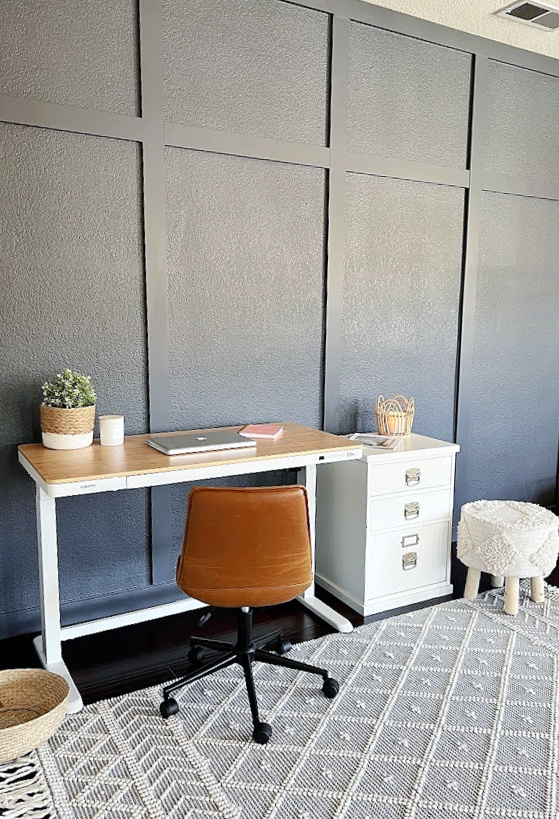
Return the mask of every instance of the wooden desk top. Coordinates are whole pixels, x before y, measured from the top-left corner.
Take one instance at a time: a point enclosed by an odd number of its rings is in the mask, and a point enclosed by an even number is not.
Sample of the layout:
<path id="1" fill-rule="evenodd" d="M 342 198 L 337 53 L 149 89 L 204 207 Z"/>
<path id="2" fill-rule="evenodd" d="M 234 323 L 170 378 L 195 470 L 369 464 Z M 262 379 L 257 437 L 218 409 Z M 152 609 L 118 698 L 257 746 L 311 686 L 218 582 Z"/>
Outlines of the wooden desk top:
<path id="1" fill-rule="evenodd" d="M 283 423 L 284 432 L 277 440 L 258 440 L 256 446 L 241 450 L 222 450 L 186 455 L 166 456 L 145 443 L 150 434 L 126 436 L 124 445 L 115 447 L 101 446 L 97 438 L 91 446 L 77 450 L 54 450 L 46 448 L 41 444 L 26 444 L 18 447 L 20 453 L 47 484 L 59 484 L 197 468 L 280 458 L 285 458 L 290 456 L 319 454 L 328 452 L 361 450 L 362 445 L 328 433 L 290 423 Z M 237 431 L 243 427 L 236 426 L 221 429 Z M 211 430 L 188 430 L 188 432 L 207 432 Z M 176 435 L 178 432 L 156 434 Z"/>

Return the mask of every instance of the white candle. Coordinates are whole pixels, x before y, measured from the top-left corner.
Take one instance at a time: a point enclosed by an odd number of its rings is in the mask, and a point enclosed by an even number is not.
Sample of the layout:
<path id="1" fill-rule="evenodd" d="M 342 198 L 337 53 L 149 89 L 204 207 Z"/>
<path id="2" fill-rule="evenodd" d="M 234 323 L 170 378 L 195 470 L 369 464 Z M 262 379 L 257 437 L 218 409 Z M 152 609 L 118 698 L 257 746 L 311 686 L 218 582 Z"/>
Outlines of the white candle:
<path id="1" fill-rule="evenodd" d="M 124 416 L 120 415 L 105 415 L 99 416 L 100 438 L 101 445 L 106 446 L 116 446 L 124 444 Z"/>

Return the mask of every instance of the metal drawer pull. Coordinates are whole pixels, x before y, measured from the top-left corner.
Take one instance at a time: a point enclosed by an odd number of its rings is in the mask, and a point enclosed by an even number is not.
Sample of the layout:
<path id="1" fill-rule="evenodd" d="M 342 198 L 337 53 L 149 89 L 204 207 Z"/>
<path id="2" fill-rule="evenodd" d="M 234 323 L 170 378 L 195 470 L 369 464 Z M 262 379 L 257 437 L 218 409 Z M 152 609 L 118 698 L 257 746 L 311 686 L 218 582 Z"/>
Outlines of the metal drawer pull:
<path id="1" fill-rule="evenodd" d="M 405 473 L 405 481 L 408 486 L 412 485 L 416 485 L 420 483 L 421 477 L 421 472 L 420 468 L 408 468 Z"/>
<path id="2" fill-rule="evenodd" d="M 416 546 L 419 544 L 420 538 L 418 534 L 411 535 L 404 535 L 401 540 L 401 544 L 402 548 L 406 548 Z"/>
<path id="3" fill-rule="evenodd" d="M 419 517 L 420 511 L 420 506 L 419 502 L 411 502 L 404 505 L 404 516 L 406 520 L 414 519 Z"/>
<path id="4" fill-rule="evenodd" d="M 402 568 L 405 572 L 413 569 L 417 567 L 417 563 L 418 557 L 417 552 L 410 552 L 402 556 Z"/>

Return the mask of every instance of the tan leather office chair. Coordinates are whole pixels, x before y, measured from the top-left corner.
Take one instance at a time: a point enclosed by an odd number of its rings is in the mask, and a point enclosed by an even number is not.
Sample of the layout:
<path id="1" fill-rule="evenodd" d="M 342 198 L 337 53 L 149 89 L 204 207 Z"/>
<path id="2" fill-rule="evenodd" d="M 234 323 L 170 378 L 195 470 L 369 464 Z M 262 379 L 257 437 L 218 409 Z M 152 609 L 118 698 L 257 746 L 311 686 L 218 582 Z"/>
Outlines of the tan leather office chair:
<path id="1" fill-rule="evenodd" d="M 254 726 L 253 739 L 263 745 L 271 737 L 272 727 L 260 720 L 251 664 L 257 661 L 322 675 L 324 681 L 322 689 L 326 697 L 333 698 L 339 690 L 339 684 L 327 671 L 283 656 L 292 647 L 278 629 L 254 640 L 252 629 L 252 608 L 286 602 L 301 594 L 311 583 L 311 551 L 306 490 L 299 485 L 261 488 L 233 488 L 197 487 L 190 491 L 182 552 L 177 567 L 177 583 L 184 592 L 212 606 L 238 608 L 236 644 L 196 637 L 191 638 L 188 656 L 195 667 L 192 672 L 164 688 L 160 712 L 166 718 L 178 712 L 179 706 L 170 694 L 187 684 L 237 662 L 243 667 Z M 215 649 L 222 653 L 218 659 L 203 663 L 203 648 Z"/>

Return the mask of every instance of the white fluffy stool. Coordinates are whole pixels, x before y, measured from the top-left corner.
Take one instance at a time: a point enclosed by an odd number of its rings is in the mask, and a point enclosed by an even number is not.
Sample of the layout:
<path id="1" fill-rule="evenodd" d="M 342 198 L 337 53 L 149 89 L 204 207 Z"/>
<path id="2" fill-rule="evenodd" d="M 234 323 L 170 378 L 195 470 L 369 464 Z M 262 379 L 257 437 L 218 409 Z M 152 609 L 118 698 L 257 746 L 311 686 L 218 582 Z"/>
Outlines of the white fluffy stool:
<path id="1" fill-rule="evenodd" d="M 531 599 L 536 602 L 544 602 L 543 578 L 555 568 L 559 549 L 558 518 L 551 512 L 536 504 L 512 501 L 490 501 L 482 500 L 466 504 L 462 508 L 458 531 L 457 556 L 469 568 L 464 596 L 467 600 L 477 597 L 481 572 L 487 572 L 493 575 L 492 584 L 501 586 L 505 577 L 505 598 L 504 611 L 514 616 L 518 611 L 519 578 L 531 578 Z"/>

